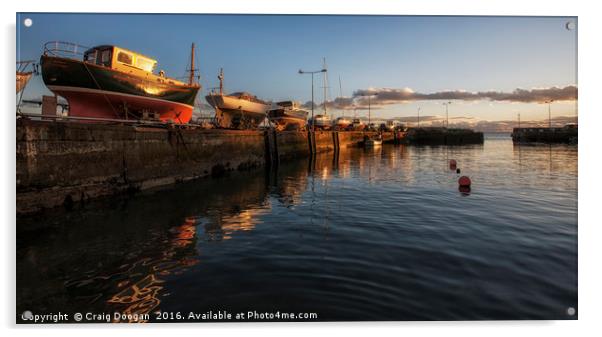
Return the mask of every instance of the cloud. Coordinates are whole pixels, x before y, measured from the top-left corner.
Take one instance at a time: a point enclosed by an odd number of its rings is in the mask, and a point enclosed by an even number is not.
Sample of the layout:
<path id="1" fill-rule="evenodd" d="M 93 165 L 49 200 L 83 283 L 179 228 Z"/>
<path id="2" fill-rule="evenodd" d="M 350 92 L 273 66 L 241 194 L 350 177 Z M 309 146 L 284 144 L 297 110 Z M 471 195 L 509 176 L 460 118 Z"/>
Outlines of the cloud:
<path id="1" fill-rule="evenodd" d="M 511 92 L 489 91 L 475 92 L 471 92 L 459 90 L 438 92 L 425 94 L 416 92 L 409 88 L 403 88 L 399 89 L 391 88 L 381 88 L 377 89 L 373 88 L 356 90 L 353 95 L 357 102 L 363 104 L 367 104 L 369 94 L 371 104 L 376 106 L 403 103 L 422 100 L 462 100 L 466 101 L 485 100 L 511 102 L 534 103 L 543 103 L 547 101 L 572 101 L 577 100 L 577 87 L 573 85 L 563 87 L 535 88 L 530 90 L 518 88 Z"/>
<path id="2" fill-rule="evenodd" d="M 419 120 L 417 116 L 404 116 L 402 117 L 398 117 L 390 118 L 390 120 L 392 120 L 404 123 L 404 122 L 415 123 Z M 427 116 L 429 115 L 423 116 L 421 115 L 419 119 L 420 119 L 421 124 L 423 122 L 429 122 L 439 120 L 443 118 L 440 116 L 433 115 L 431 116 Z"/>
<path id="3" fill-rule="evenodd" d="M 491 91 L 470 92 L 462 90 L 452 90 L 429 93 L 422 93 L 416 92 L 410 88 L 377 88 L 359 89 L 355 91 L 351 97 L 338 97 L 331 101 L 326 101 L 326 106 L 328 110 L 369 110 L 367 109 L 377 110 L 387 105 L 408 103 L 414 101 L 443 100 L 455 100 L 471 102 L 483 100 L 502 102 L 543 103 L 549 101 L 572 101 L 577 100 L 578 88 L 574 85 L 569 85 L 564 87 L 559 87 L 523 89 L 518 88 L 511 92 Z M 320 102 L 314 102 L 314 109 L 322 109 L 324 103 Z M 311 100 L 301 106 L 305 109 L 311 109 Z"/>

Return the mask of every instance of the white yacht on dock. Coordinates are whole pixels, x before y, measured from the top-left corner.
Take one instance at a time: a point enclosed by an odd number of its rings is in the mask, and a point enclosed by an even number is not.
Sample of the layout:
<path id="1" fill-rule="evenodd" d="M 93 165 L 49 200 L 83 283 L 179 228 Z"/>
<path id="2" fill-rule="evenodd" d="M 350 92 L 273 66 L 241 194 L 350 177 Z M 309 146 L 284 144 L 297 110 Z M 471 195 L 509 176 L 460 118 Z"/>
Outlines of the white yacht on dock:
<path id="1" fill-rule="evenodd" d="M 216 114 L 215 118 L 217 126 L 224 128 L 245 129 L 252 129 L 256 128 L 263 122 L 266 117 L 266 113 L 270 106 L 268 103 L 247 92 L 238 92 L 227 95 L 223 94 L 223 79 L 224 81 L 223 69 L 221 69 L 218 78 L 220 82 L 219 92 L 212 91 L 206 96 L 206 100 L 215 110 Z"/>
<path id="2" fill-rule="evenodd" d="M 311 121 L 311 125 L 316 127 L 314 128 L 318 129 L 325 130 L 330 130 L 332 126 L 332 121 L 330 116 L 328 115 L 316 115 Z"/>
<path id="3" fill-rule="evenodd" d="M 270 122 L 274 124 L 276 129 L 280 131 L 287 130 L 301 130 L 306 128 L 308 112 L 305 110 L 301 109 L 301 103 L 294 101 L 282 101 L 274 104 L 274 105 L 267 113 Z"/>

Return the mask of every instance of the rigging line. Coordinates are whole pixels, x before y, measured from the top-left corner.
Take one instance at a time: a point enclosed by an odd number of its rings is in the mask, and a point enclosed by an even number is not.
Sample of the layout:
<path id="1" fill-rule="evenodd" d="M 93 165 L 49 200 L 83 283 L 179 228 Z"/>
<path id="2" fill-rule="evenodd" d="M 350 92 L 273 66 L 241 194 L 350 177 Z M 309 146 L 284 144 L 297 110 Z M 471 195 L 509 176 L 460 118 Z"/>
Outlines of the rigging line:
<path id="1" fill-rule="evenodd" d="M 116 117 L 119 118 L 119 114 L 118 113 L 110 101 L 108 97 L 104 92 L 104 91 L 97 81 L 96 80 L 94 76 L 89 69 L 85 61 L 82 63 L 90 76 L 98 88 L 98 89 L 102 91 L 102 94 L 105 99 L 113 111 Z M 129 113 L 126 108 L 125 114 L 126 113 L 127 115 Z"/>

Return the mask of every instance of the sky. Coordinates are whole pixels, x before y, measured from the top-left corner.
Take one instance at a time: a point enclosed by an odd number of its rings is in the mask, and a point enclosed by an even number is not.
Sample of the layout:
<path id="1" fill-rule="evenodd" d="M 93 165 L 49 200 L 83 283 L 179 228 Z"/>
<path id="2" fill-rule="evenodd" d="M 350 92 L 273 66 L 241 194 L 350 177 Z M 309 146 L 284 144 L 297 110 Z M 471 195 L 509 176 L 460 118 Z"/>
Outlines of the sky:
<path id="1" fill-rule="evenodd" d="M 226 92 L 248 91 L 266 100 L 294 99 L 305 103 L 311 100 L 311 76 L 298 74 L 298 70 L 319 70 L 326 58 L 329 84 L 327 100 L 332 102 L 334 115 L 365 115 L 366 93 L 372 94 L 372 117 L 410 119 L 419 111 L 424 120 L 440 121 L 445 115 L 445 102 L 452 102 L 448 107 L 450 123 L 501 122 L 515 121 L 520 113 L 522 121 L 548 119 L 548 104 L 541 102 L 549 98 L 556 100 L 550 106 L 554 118 L 576 117 L 577 113 L 577 19 L 573 17 L 493 17 L 353 16 L 251 15 L 100 14 L 17 13 L 17 60 L 39 59 L 45 41 L 68 41 L 88 46 L 115 44 L 158 59 L 158 70 L 163 69 L 170 78 L 183 76 L 189 62 L 190 44 L 195 42 L 203 89 L 197 100 L 202 103 L 208 90 L 218 85 L 217 74 L 224 67 Z M 38 75 L 27 88 L 24 97 L 34 99 L 49 93 Z M 323 76 L 318 74 L 315 78 L 315 102 L 320 105 L 323 100 Z M 33 24 L 28 28 L 23 25 L 24 18 L 30 18 Z M 354 113 L 350 102 L 361 108 Z"/>

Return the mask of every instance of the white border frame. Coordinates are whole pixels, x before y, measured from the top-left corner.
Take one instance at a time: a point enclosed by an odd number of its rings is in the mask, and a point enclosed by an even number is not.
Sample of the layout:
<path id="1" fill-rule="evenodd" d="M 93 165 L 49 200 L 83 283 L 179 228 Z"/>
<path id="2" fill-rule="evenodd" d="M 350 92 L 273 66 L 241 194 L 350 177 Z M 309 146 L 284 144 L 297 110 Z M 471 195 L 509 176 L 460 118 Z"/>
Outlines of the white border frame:
<path id="1" fill-rule="evenodd" d="M 0 203 L 3 217 L 3 275 L 0 280 L 3 300 L 0 313 L 1 327 L 7 335 L 24 336 L 40 335 L 49 336 L 104 336 L 108 333 L 124 335 L 164 336 L 169 330 L 176 330 L 177 335 L 196 335 L 209 333 L 213 335 L 290 336 L 304 336 L 321 332 L 327 334 L 362 336 L 374 329 L 379 335 L 472 336 L 506 336 L 513 334 L 556 336 L 591 335 L 599 332 L 601 271 L 599 258 L 602 235 L 598 197 L 602 187 L 600 183 L 600 130 L 602 111 L 597 100 L 600 74 L 600 12 L 593 1 L 557 1 L 491 0 L 487 1 L 465 0 L 400 1 L 392 0 L 351 1 L 321 0 L 267 1 L 224 0 L 216 1 L 146 1 L 144 13 L 194 13 L 345 14 L 452 15 L 535 15 L 578 16 L 579 47 L 578 62 L 578 76 L 580 116 L 579 163 L 579 290 L 578 321 L 387 322 L 383 323 L 358 322 L 314 323 L 189 324 L 155 324 L 142 327 L 134 325 L 51 325 L 28 327 L 15 325 L 15 275 L 15 121 L 13 116 L 14 106 L 12 81 L 15 61 L 15 12 L 141 12 L 140 1 L 128 2 L 118 0 L 86 1 L 60 0 L 44 1 L 24 0 L 19 2 L 4 2 L 2 14 L 3 22 L 3 50 L 11 56 L 4 59 L 0 75 L 4 106 L 2 157 L 10 162 L 2 167 L 2 199 Z"/>

